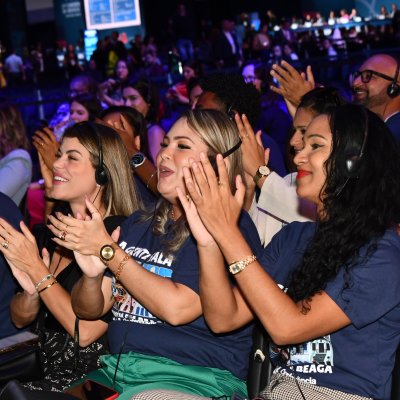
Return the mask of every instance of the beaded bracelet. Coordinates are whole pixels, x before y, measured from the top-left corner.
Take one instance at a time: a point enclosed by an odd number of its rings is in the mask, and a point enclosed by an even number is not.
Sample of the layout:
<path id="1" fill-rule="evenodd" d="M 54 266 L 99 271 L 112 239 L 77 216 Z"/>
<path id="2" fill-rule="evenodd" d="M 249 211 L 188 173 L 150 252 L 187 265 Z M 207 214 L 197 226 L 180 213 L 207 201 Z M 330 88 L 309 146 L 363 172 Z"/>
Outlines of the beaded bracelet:
<path id="1" fill-rule="evenodd" d="M 55 278 L 54 281 L 49 284 L 46 287 L 42 288 L 39 292 L 38 290 L 38 294 L 42 294 L 41 293 L 49 288 L 55 284 L 59 283 L 58 282 Z"/>
<path id="2" fill-rule="evenodd" d="M 126 263 L 130 258 L 130 257 L 127 253 L 121 261 L 117 269 L 117 271 L 115 275 L 116 280 L 118 281 L 121 274 Z"/>
<path id="3" fill-rule="evenodd" d="M 35 287 L 35 290 L 38 291 L 38 288 L 47 280 L 51 279 L 53 276 L 53 274 L 51 273 L 45 276 L 39 281 Z"/>

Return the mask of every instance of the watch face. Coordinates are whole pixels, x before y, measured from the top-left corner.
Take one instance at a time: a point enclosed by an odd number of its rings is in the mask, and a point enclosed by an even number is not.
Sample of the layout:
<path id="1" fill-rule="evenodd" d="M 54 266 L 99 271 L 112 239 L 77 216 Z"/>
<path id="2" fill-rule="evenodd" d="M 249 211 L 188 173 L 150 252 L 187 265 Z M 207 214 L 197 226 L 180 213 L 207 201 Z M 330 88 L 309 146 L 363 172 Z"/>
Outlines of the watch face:
<path id="1" fill-rule="evenodd" d="M 259 168 L 259 172 L 260 174 L 265 176 L 268 175 L 269 175 L 270 171 L 270 170 L 267 166 L 263 165 L 265 166 L 260 166 Z"/>
<path id="2" fill-rule="evenodd" d="M 108 245 L 105 245 L 101 250 L 101 257 L 107 261 L 112 259 L 114 255 L 114 251 L 115 252 L 112 246 Z"/>
<path id="3" fill-rule="evenodd" d="M 131 159 L 131 163 L 135 168 L 143 164 L 145 160 L 145 158 L 144 154 L 140 153 L 136 153 Z"/>

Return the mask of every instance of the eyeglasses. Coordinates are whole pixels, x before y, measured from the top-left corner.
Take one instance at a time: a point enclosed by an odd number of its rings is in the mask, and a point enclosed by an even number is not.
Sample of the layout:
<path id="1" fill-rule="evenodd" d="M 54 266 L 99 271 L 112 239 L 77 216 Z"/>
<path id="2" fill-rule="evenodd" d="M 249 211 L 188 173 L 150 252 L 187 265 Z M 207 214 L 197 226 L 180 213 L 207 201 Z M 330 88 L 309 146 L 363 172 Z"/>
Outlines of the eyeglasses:
<path id="1" fill-rule="evenodd" d="M 362 77 L 361 78 L 362 83 L 369 83 L 372 78 L 373 75 L 375 75 L 389 81 L 394 81 L 395 78 L 373 70 L 370 70 L 366 69 L 368 70 L 358 71 L 354 72 L 352 76 L 353 80 L 353 83 L 358 77 Z"/>

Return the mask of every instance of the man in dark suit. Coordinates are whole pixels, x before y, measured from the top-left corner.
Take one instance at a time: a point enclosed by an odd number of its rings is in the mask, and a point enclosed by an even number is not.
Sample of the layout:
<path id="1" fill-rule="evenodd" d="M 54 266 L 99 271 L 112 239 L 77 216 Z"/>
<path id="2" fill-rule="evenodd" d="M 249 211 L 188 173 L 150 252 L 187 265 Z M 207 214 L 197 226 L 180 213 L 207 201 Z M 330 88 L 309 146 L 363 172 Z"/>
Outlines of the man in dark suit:
<path id="1" fill-rule="evenodd" d="M 238 44 L 238 42 L 234 33 L 234 22 L 227 19 L 224 19 L 221 24 L 221 31 L 218 36 L 214 44 L 213 50 L 214 58 L 217 67 L 220 68 L 238 67 L 238 63 L 241 57 L 241 50 Z"/>

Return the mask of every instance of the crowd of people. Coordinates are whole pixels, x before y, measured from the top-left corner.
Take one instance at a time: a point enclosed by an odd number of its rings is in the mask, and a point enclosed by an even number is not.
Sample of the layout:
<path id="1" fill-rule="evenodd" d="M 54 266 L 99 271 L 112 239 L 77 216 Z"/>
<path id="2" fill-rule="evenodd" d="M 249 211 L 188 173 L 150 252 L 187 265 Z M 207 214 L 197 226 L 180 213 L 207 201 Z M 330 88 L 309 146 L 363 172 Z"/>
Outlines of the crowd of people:
<path id="1" fill-rule="evenodd" d="M 351 78 L 352 100 L 343 98 L 338 89 L 319 85 L 310 66 L 304 72 L 294 68 L 295 57 L 265 62 L 262 44 L 268 37 L 268 29 L 260 30 L 256 57 L 234 74 L 221 68 L 237 66 L 238 58 L 223 56 L 226 49 L 234 50 L 232 23 L 224 20 L 216 64 L 222 71 L 206 75 L 196 59 L 185 9 L 180 7 L 170 23 L 179 34 L 175 40 L 183 69 L 183 80 L 171 86 L 161 102 L 154 73 L 138 74 L 142 67 L 131 66 L 126 48 L 113 37 L 115 65 L 100 85 L 91 74 L 71 73 L 67 103 L 61 104 L 55 116 L 34 133 L 31 148 L 18 107 L 5 100 L 0 105 L 0 339 L 28 329 L 40 335 L 44 379 L 21 382 L 21 390 L 31 395 L 68 391 L 85 378 L 116 389 L 120 399 L 197 400 L 248 396 L 246 385 L 254 324 L 258 319 L 271 342 L 270 357 L 275 369 L 268 386 L 259 390 L 258 397 L 265 400 L 340 399 L 347 400 L 390 399 L 395 354 L 400 343 L 400 182 L 397 175 L 400 168 L 400 62 L 389 54 L 377 54 L 365 59 Z M 174 104 L 176 116 L 167 128 L 162 121 L 166 101 Z M 32 183 L 32 156 L 37 153 L 42 181 Z M 146 54 L 156 60 L 155 45 L 150 40 Z M 100 50 L 93 58 L 104 62 Z M 293 45 L 283 32 L 288 50 Z M 109 64 L 103 63 L 105 77 Z"/>

